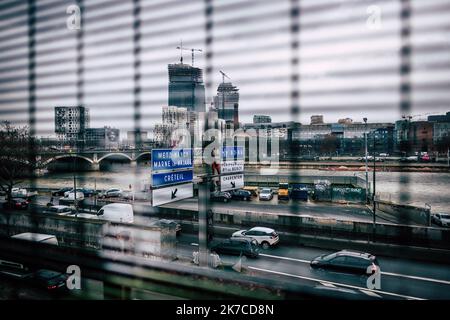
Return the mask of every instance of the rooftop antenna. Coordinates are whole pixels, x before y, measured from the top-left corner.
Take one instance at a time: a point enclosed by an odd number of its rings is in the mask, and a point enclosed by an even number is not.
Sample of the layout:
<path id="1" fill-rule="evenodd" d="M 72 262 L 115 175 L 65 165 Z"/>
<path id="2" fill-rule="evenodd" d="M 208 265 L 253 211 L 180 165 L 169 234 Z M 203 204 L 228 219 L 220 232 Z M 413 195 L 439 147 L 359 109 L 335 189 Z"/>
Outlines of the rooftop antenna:
<path id="1" fill-rule="evenodd" d="M 180 46 L 178 46 L 175 48 L 180 50 L 180 63 L 183 64 L 183 49 L 184 51 L 182 40 L 181 38 L 180 42 Z"/>

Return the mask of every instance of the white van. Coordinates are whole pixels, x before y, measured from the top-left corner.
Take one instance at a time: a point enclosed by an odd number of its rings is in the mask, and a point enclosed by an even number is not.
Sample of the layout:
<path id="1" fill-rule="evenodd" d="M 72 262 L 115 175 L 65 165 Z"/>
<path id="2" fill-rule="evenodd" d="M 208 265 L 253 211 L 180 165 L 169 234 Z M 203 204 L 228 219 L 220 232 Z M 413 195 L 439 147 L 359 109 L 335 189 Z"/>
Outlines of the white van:
<path id="1" fill-rule="evenodd" d="M 36 233 L 26 232 L 27 233 L 23 233 L 11 236 L 11 238 L 30 241 L 44 243 L 55 245 L 58 245 L 58 241 L 56 237 L 57 236 L 52 235 Z"/>
<path id="2" fill-rule="evenodd" d="M 112 203 L 104 206 L 98 211 L 97 215 L 99 219 L 117 222 L 132 223 L 134 222 L 134 215 L 133 208 L 131 204 L 116 203 Z"/>

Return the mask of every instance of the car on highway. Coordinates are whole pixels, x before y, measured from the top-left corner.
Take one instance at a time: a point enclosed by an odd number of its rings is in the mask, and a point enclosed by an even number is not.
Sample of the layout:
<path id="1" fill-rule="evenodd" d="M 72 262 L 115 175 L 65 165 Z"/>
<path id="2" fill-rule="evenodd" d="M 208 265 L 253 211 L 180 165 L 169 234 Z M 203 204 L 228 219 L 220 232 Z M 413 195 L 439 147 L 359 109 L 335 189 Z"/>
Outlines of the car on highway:
<path id="1" fill-rule="evenodd" d="M 257 242 L 255 240 L 242 238 L 230 238 L 219 243 L 211 247 L 211 251 L 218 254 L 233 255 L 242 255 L 251 258 L 256 258 L 259 254 L 259 250 Z"/>
<path id="2" fill-rule="evenodd" d="M 73 188 L 71 187 L 64 187 L 60 189 L 53 192 L 52 193 L 53 196 L 64 196 L 64 194 L 68 191 L 73 190 Z"/>
<path id="3" fill-rule="evenodd" d="M 68 206 L 62 205 L 56 205 L 46 208 L 44 211 L 45 214 L 49 214 L 66 215 L 71 215 L 75 213 L 75 210 Z"/>
<path id="4" fill-rule="evenodd" d="M 123 192 L 121 189 L 111 188 L 113 189 L 109 189 L 101 193 L 100 193 L 99 197 L 104 198 L 117 197 L 121 197 Z"/>
<path id="5" fill-rule="evenodd" d="M 274 229 L 263 227 L 255 227 L 248 230 L 241 230 L 233 233 L 231 238 L 247 238 L 252 239 L 257 241 L 258 245 L 262 246 L 263 249 L 267 249 L 272 246 L 274 246 L 279 243 L 279 236 Z"/>
<path id="6" fill-rule="evenodd" d="M 432 214 L 431 221 L 440 226 L 450 227 L 450 214 L 440 213 L 435 213 L 437 214 Z"/>
<path id="7" fill-rule="evenodd" d="M 211 201 L 225 202 L 225 203 L 231 200 L 232 196 L 229 192 L 226 192 L 216 191 L 211 193 L 210 198 Z"/>
<path id="8" fill-rule="evenodd" d="M 239 189 L 231 192 L 232 199 L 248 201 L 251 200 L 252 195 L 251 192 L 246 190 Z"/>
<path id="9" fill-rule="evenodd" d="M 67 274 L 47 269 L 39 269 L 32 275 L 30 280 L 35 286 L 43 288 L 52 291 L 60 290 L 66 287 L 66 282 L 68 278 Z"/>
<path id="10" fill-rule="evenodd" d="M 310 263 L 311 268 L 315 269 L 332 271 L 337 272 L 349 273 L 363 275 L 368 275 L 368 271 L 373 272 L 379 268 L 379 264 L 375 256 L 368 253 L 346 250 L 342 250 L 331 254 L 324 254 L 313 259 Z"/>
<path id="11" fill-rule="evenodd" d="M 13 209 L 26 210 L 28 207 L 29 203 L 26 199 L 20 198 L 12 198 L 9 202 L 5 202 L 4 204 L 4 208 L 7 209 Z"/>
<path id="12" fill-rule="evenodd" d="M 259 200 L 265 200 L 269 201 L 273 199 L 273 190 L 270 188 L 263 188 L 259 193 Z"/>

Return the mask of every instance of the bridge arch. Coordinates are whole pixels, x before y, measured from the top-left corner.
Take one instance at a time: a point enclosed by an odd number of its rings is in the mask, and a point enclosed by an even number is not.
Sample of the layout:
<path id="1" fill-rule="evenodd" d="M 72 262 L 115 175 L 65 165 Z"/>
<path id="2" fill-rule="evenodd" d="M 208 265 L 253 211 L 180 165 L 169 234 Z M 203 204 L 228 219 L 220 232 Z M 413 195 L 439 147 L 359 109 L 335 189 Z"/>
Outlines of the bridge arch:
<path id="1" fill-rule="evenodd" d="M 133 161 L 133 159 L 128 155 L 124 153 L 110 153 L 105 155 L 104 155 L 97 160 L 97 163 L 99 163 L 103 160 L 109 157 L 114 156 L 121 156 L 126 158 L 131 161 Z"/>
<path id="2" fill-rule="evenodd" d="M 87 157 L 81 155 L 73 154 L 74 155 L 68 154 L 63 154 L 65 155 L 61 155 L 55 156 L 49 159 L 44 162 L 44 166 L 46 166 L 52 162 L 60 159 L 67 158 L 72 158 L 74 157 L 86 160 L 87 161 L 92 164 L 95 162 L 91 159 Z"/>
<path id="3" fill-rule="evenodd" d="M 137 155 L 135 159 L 136 161 L 141 157 L 148 154 L 151 155 L 151 152 L 150 151 L 146 151 L 144 152 L 143 152 L 138 155 Z"/>

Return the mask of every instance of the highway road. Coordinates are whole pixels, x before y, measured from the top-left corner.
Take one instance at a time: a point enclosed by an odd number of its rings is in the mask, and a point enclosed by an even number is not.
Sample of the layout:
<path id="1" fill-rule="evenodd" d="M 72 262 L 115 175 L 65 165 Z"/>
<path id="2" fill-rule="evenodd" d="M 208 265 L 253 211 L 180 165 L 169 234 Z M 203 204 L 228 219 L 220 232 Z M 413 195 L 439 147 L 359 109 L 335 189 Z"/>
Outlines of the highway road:
<path id="1" fill-rule="evenodd" d="M 279 202 L 276 194 L 271 201 L 259 201 L 257 197 L 252 197 L 251 201 L 232 200 L 228 203 L 216 202 L 210 202 L 212 210 L 228 211 L 260 212 L 277 214 L 281 213 L 286 214 L 307 215 L 316 217 L 365 222 L 372 222 L 372 211 L 365 206 L 359 205 L 349 205 L 325 203 L 315 203 L 310 201 L 306 202 L 298 201 L 294 204 L 292 200 L 288 201 L 283 200 Z M 198 198 L 191 198 L 160 206 L 163 208 L 184 209 L 189 210 L 198 211 Z M 149 202 L 137 201 L 133 204 L 135 213 L 139 215 L 146 215 L 154 211 Z M 46 205 L 49 200 L 50 196 L 38 196 L 35 201 L 38 205 Z M 377 221 L 386 223 L 391 222 L 377 216 Z M 86 204 L 93 203 L 93 199 L 85 199 Z M 294 211 L 293 212 L 293 208 L 298 208 Z"/>
<path id="2" fill-rule="evenodd" d="M 282 243 L 281 238 L 279 246 L 265 250 L 261 250 L 260 256 L 256 259 L 245 259 L 244 265 L 253 273 L 269 278 L 278 278 L 311 286 L 322 286 L 331 290 L 350 290 L 356 294 L 360 294 L 387 299 L 411 299 L 415 300 L 428 299 L 450 299 L 450 274 L 448 265 L 378 256 L 381 272 L 381 290 L 369 290 L 366 286 L 367 278 L 348 274 L 324 271 L 316 271 L 310 268 L 309 263 L 315 257 L 333 252 L 329 250 L 319 248 L 288 246 Z M 197 250 L 198 238 L 194 235 L 183 234 L 179 239 L 178 251 L 180 255 L 191 258 L 193 250 Z M 229 263 L 233 261 L 237 262 L 238 257 L 226 257 L 221 257 Z"/>

